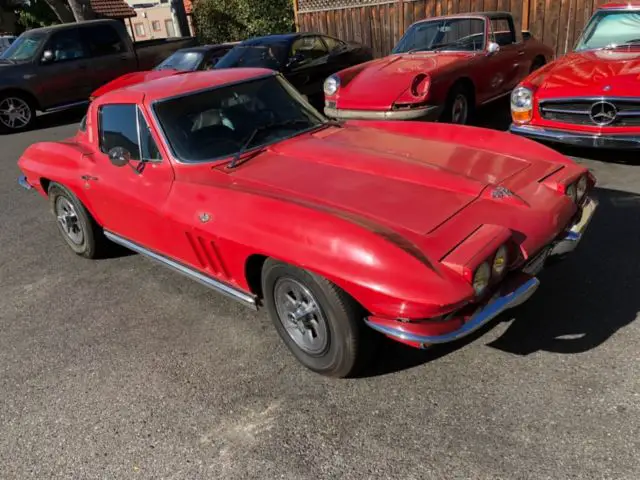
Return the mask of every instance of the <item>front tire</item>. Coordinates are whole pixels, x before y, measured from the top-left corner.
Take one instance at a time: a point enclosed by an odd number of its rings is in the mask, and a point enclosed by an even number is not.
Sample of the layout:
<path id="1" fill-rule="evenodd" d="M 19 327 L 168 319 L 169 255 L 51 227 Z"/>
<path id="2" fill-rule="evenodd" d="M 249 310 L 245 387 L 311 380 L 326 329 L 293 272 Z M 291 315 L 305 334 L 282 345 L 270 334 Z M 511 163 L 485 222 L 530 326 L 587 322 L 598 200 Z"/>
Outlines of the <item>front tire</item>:
<path id="1" fill-rule="evenodd" d="M 64 240 L 74 253 L 80 256 L 91 259 L 97 258 L 104 253 L 107 241 L 101 229 L 86 209 L 73 193 L 60 184 L 53 183 L 49 186 L 48 193 L 51 209 L 57 220 L 58 228 Z"/>
<path id="2" fill-rule="evenodd" d="M 32 101 L 25 95 L 18 93 L 6 93 L 0 95 L 0 133 L 16 133 L 28 130 L 32 127 L 36 119 L 36 109 Z"/>
<path id="3" fill-rule="evenodd" d="M 307 271 L 270 259 L 264 263 L 262 278 L 262 289 L 266 307 L 278 333 L 289 349 L 302 364 L 314 372 L 328 376 L 342 378 L 355 375 L 366 360 L 366 353 L 373 344 L 366 345 L 364 341 L 366 327 L 362 321 L 364 313 L 358 304 L 342 290 L 324 278 Z"/>
<path id="4" fill-rule="evenodd" d="M 470 123 L 474 112 L 473 94 L 467 86 L 463 83 L 459 83 L 453 87 L 449 93 L 445 107 L 441 118 L 442 122 L 462 125 L 466 125 Z"/>

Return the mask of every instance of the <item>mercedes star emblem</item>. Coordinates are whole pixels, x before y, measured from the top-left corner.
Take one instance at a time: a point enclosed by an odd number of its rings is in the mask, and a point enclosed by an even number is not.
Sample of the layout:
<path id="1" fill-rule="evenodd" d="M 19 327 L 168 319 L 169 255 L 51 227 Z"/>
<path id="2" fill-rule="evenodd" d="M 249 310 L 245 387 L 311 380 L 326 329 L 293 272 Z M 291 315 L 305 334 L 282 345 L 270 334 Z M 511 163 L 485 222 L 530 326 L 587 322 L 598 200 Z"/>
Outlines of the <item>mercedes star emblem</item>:
<path id="1" fill-rule="evenodd" d="M 605 101 L 600 101 L 593 104 L 590 111 L 590 117 L 593 122 L 594 123 L 599 126 L 606 126 L 611 124 L 617 119 L 618 111 L 615 105 L 609 102 Z"/>

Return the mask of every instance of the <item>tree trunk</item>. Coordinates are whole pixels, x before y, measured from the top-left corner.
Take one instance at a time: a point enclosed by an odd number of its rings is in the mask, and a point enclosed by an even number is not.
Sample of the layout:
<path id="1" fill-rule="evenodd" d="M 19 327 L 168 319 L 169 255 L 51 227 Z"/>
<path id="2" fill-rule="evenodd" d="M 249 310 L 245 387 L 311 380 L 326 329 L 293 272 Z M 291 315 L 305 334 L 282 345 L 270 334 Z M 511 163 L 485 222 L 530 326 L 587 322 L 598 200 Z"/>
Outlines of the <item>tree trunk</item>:
<path id="1" fill-rule="evenodd" d="M 68 0 L 69 5 L 77 22 L 95 19 L 95 15 L 92 9 L 90 4 L 90 0 Z"/>
<path id="2" fill-rule="evenodd" d="M 74 22 L 75 20 L 74 16 L 64 0 L 45 0 L 46 3 L 51 9 L 57 17 L 62 23 L 67 23 Z"/>

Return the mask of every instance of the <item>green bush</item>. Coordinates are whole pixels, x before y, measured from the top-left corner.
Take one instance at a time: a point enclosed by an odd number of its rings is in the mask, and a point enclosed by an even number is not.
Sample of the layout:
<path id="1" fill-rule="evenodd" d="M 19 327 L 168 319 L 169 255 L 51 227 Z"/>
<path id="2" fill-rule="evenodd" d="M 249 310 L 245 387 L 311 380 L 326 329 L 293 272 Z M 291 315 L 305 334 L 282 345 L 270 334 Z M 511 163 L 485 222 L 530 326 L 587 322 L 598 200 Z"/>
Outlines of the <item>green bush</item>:
<path id="1" fill-rule="evenodd" d="M 292 0 L 196 0 L 193 15 L 197 35 L 202 43 L 219 43 L 231 41 L 238 41 L 257 36 L 291 32 L 295 30 Z"/>

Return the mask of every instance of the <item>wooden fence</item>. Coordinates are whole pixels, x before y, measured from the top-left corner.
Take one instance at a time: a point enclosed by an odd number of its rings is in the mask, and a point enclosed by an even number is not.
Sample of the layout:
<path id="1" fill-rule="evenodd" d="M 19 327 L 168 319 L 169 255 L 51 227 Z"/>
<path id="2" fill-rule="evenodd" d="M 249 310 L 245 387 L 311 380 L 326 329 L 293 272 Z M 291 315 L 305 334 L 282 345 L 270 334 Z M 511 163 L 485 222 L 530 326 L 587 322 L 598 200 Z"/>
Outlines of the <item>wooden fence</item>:
<path id="1" fill-rule="evenodd" d="M 457 13 L 485 11 L 508 11 L 512 13 L 518 25 L 556 50 L 557 55 L 561 55 L 572 49 L 586 23 L 597 6 L 607 0 L 386 0 L 296 0 L 296 20 L 299 31 L 311 31 L 328 34 L 344 40 L 351 40 L 363 43 L 371 47 L 377 57 L 388 54 L 404 32 L 413 22 L 433 16 Z"/>

